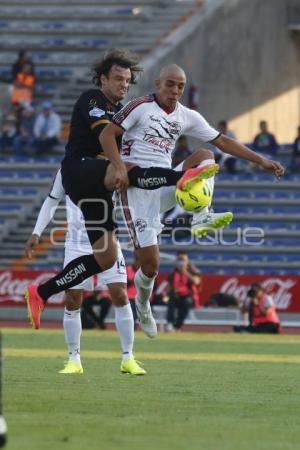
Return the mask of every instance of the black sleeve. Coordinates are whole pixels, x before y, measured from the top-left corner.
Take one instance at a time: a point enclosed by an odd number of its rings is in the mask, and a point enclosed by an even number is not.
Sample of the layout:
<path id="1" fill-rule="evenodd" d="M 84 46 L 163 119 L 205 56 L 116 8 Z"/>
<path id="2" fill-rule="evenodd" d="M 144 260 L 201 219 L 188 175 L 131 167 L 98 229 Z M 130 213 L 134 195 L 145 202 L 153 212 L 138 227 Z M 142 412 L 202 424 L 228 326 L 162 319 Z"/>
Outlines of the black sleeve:
<path id="1" fill-rule="evenodd" d="M 79 98 L 78 105 L 80 109 L 81 115 L 92 131 L 98 136 L 106 125 L 111 122 L 107 115 L 103 105 L 101 104 L 100 100 L 95 99 L 93 95 L 89 93 L 85 93 Z"/>

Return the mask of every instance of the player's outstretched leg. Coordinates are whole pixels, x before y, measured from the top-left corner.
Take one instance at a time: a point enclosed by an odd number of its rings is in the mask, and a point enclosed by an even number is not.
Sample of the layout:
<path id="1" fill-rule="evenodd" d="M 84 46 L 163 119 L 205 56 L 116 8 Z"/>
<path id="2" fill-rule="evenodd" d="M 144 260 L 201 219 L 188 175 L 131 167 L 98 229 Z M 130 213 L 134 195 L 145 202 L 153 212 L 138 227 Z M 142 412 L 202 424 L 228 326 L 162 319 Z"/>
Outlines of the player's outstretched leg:
<path id="1" fill-rule="evenodd" d="M 24 294 L 28 309 L 28 316 L 34 329 L 40 329 L 40 316 L 49 297 L 56 294 L 71 288 L 77 285 L 92 275 L 102 272 L 113 266 L 117 258 L 117 247 L 114 233 L 109 231 L 99 238 L 93 245 L 94 254 L 79 257 L 68 263 L 63 270 L 43 284 L 39 285 L 29 285 Z M 102 252 L 97 252 L 98 248 Z"/>
<path id="2" fill-rule="evenodd" d="M 144 168 L 136 166 L 132 167 L 128 167 L 128 177 L 131 186 L 146 190 L 155 190 L 167 186 L 173 186 L 177 185 L 178 188 L 184 191 L 190 190 L 198 181 L 209 178 L 218 172 L 219 166 L 214 162 L 204 166 L 178 171 L 169 168 L 155 167 Z M 109 164 L 105 178 L 105 185 L 107 189 L 113 190 L 115 185 L 114 170 Z"/>

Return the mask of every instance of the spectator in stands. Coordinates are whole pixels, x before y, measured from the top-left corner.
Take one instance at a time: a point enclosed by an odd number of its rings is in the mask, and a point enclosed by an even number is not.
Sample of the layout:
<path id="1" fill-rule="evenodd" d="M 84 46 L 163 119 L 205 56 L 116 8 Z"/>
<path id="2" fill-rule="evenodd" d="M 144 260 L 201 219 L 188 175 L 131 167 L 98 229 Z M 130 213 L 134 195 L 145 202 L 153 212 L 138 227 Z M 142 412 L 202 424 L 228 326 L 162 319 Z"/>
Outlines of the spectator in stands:
<path id="1" fill-rule="evenodd" d="M 17 122 L 16 115 L 11 112 L 4 116 L 0 133 L 0 148 L 1 152 L 13 149 L 13 147 L 14 139 L 17 133 Z"/>
<path id="2" fill-rule="evenodd" d="M 12 68 L 12 77 L 13 83 L 17 78 L 17 74 L 22 71 L 23 66 L 26 64 L 31 66 L 32 72 L 34 75 L 35 71 L 34 64 L 30 58 L 27 51 L 25 49 L 21 49 L 18 53 L 18 56 L 17 60 L 13 63 Z"/>
<path id="3" fill-rule="evenodd" d="M 105 295 L 103 295 L 102 291 L 94 291 L 92 294 L 84 298 L 81 309 L 82 328 L 90 329 L 98 327 L 101 329 L 106 329 L 106 326 L 104 322 L 107 315 L 110 309 L 111 305 L 111 301 L 109 297 Z"/>
<path id="4" fill-rule="evenodd" d="M 193 151 L 189 144 L 187 136 L 183 135 L 181 135 L 178 140 L 176 144 L 175 150 L 172 156 L 172 167 L 175 167 L 184 161 L 187 157 L 193 153 Z"/>
<path id="5" fill-rule="evenodd" d="M 263 120 L 259 122 L 260 132 L 255 136 L 253 144 L 253 148 L 257 153 L 262 153 L 264 157 L 272 157 L 276 154 L 279 147 L 276 139 L 274 135 L 268 131 L 268 125 L 266 121 Z"/>
<path id="6" fill-rule="evenodd" d="M 190 109 L 197 110 L 199 105 L 199 94 L 198 87 L 194 84 L 193 83 L 189 86 L 188 93 L 188 106 Z"/>
<path id="7" fill-rule="evenodd" d="M 292 171 L 296 171 L 300 169 L 300 126 L 298 126 L 297 131 L 297 136 L 293 144 L 293 149 L 292 156 L 290 164 L 290 170 Z"/>
<path id="8" fill-rule="evenodd" d="M 229 173 L 236 173 L 236 164 L 237 158 L 223 152 L 219 149 L 217 147 L 213 147 L 216 162 L 222 167 L 226 169 Z M 218 122 L 218 127 L 217 127 L 221 134 L 222 134 L 236 140 L 236 137 L 233 131 L 229 130 L 227 122 L 224 120 L 222 120 Z"/>
<path id="9" fill-rule="evenodd" d="M 59 139 L 61 130 L 61 121 L 60 117 L 57 113 L 52 110 L 52 103 L 49 101 L 44 101 L 42 105 L 42 111 L 38 115 L 35 121 L 34 128 L 35 144 L 36 152 L 38 155 L 49 152 L 53 147 L 59 143 Z"/>
<path id="10" fill-rule="evenodd" d="M 188 314 L 190 308 L 194 306 L 193 293 L 193 286 L 201 287 L 201 279 L 199 270 L 189 262 L 189 256 L 184 252 L 178 252 L 176 267 L 172 273 L 168 276 L 169 288 L 169 299 L 167 313 L 167 331 L 180 330 Z"/>
<path id="11" fill-rule="evenodd" d="M 18 134 L 14 138 L 13 142 L 16 155 L 23 156 L 21 155 L 26 155 L 28 150 L 31 151 L 33 150 L 34 140 L 34 132 L 33 132 L 35 120 L 35 112 L 34 107 L 27 103 L 22 105 L 20 114 L 19 129 Z"/>
<path id="12" fill-rule="evenodd" d="M 19 105 L 22 103 L 26 102 L 30 104 L 32 103 L 34 91 L 35 83 L 35 76 L 32 70 L 32 66 L 29 64 L 25 64 L 21 66 L 20 71 L 16 75 L 13 85 L 11 100 L 11 103 Z"/>
<path id="13" fill-rule="evenodd" d="M 276 311 L 272 297 L 266 294 L 265 290 L 260 283 L 253 283 L 247 293 L 249 301 L 248 305 L 249 321 L 249 326 L 234 326 L 234 332 L 268 333 L 276 334 L 280 332 L 280 321 Z"/>

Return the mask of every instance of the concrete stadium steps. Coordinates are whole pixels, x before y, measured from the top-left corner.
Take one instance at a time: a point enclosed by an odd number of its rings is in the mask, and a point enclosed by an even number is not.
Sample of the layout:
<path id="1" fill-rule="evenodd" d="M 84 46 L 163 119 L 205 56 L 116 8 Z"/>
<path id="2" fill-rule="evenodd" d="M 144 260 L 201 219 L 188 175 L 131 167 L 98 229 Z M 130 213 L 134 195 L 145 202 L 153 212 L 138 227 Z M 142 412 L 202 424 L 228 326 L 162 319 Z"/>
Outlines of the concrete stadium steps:
<path id="1" fill-rule="evenodd" d="M 137 41 L 137 37 L 122 37 L 116 36 L 116 38 L 112 37 L 110 39 L 96 38 L 92 36 L 61 38 L 54 35 L 45 37 L 42 40 L 40 37 L 22 38 L 22 36 L 13 38 L 8 36 L 5 39 L 1 38 L 0 49 L 11 50 L 17 51 L 23 44 L 32 51 L 41 51 L 44 49 L 48 51 L 60 51 L 67 55 L 68 50 L 73 51 L 81 51 L 91 53 L 89 54 L 95 53 L 95 59 L 99 53 L 99 49 L 103 52 L 110 48 L 116 47 L 123 48 L 129 48 L 138 53 L 148 52 L 155 43 L 156 41 L 155 37 L 149 36 L 140 36 Z"/>
<path id="2" fill-rule="evenodd" d="M 84 64 L 85 69 L 91 65 L 95 59 L 101 58 L 104 50 L 100 50 L 97 48 L 90 48 L 89 51 L 85 50 L 79 51 L 67 51 L 63 49 L 53 51 L 53 52 L 41 49 L 31 53 L 32 58 L 37 67 L 49 66 L 54 67 L 67 68 L 71 67 L 77 69 L 79 77 L 81 74 L 81 69 Z M 0 67 L 9 69 L 11 65 L 16 59 L 16 55 L 15 51 L 9 51 L 1 50 L 0 57 Z M 76 77 L 77 73 L 73 75 Z"/>
<path id="3" fill-rule="evenodd" d="M 87 1 L 81 0 L 69 1 L 64 4 L 58 1 L 34 1 L 30 0 L 20 1 L 1 1 L 0 31 L 2 36 L 0 42 L 0 80 L 10 82 L 11 64 L 16 60 L 16 52 L 21 48 L 27 48 L 36 66 L 37 80 L 35 99 L 39 101 L 52 98 L 55 108 L 65 123 L 69 122 L 74 101 L 87 84 L 90 77 L 86 69 L 109 48 L 115 47 L 128 48 L 144 56 L 148 54 L 171 32 L 179 26 L 191 15 L 198 10 L 199 2 L 194 0 L 184 2 L 148 0 L 142 1 Z M 77 80 L 84 80 L 84 84 L 76 88 Z"/>
<path id="4" fill-rule="evenodd" d="M 130 3 L 126 0 L 87 0 L 84 4 L 87 6 L 95 5 L 96 6 L 115 6 L 122 7 L 126 6 L 131 5 L 131 7 L 136 6 L 140 7 L 142 2 L 143 5 L 154 6 L 166 7 L 172 3 L 174 3 L 174 0 L 130 0 Z M 61 6 L 61 0 L 48 0 L 46 2 L 39 0 L 26 0 L 26 5 L 39 6 L 44 3 L 54 6 L 54 5 Z M 2 0 L 1 3 L 4 6 L 9 6 L 14 5 L 23 6 L 24 2 L 20 0 Z M 83 5 L 83 0 L 68 0 L 68 5 L 70 6 Z M 195 5 L 195 1 L 191 0 L 184 0 L 185 5 Z"/>
<path id="5" fill-rule="evenodd" d="M 60 21 L 53 22 L 44 20 L 25 21 L 21 19 L 13 22 L 7 20 L 6 22 L 0 20 L 0 30 L 4 30 L 6 35 L 12 32 L 15 32 L 19 35 L 30 33 L 30 36 L 39 35 L 47 36 L 55 33 L 55 36 L 65 35 L 65 36 L 87 35 L 90 33 L 93 37 L 97 36 L 101 36 L 104 34 L 107 36 L 116 36 L 126 30 L 126 27 L 123 20 L 118 21 L 114 21 L 115 28 L 112 28 L 110 22 L 91 23 L 87 21 L 73 20 L 72 22 Z"/>

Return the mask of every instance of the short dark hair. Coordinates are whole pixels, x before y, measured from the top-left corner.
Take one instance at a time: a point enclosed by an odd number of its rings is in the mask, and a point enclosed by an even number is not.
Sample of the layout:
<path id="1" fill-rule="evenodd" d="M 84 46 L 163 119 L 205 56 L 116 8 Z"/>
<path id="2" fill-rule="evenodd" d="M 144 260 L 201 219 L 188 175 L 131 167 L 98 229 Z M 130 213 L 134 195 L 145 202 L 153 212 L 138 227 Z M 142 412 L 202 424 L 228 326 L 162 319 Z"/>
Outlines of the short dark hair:
<path id="1" fill-rule="evenodd" d="M 140 60 L 139 56 L 127 50 L 113 49 L 106 53 L 100 61 L 95 62 L 92 68 L 92 80 L 95 85 L 101 87 L 101 83 L 100 79 L 101 75 L 109 76 L 109 72 L 114 64 L 123 68 L 130 69 L 131 73 L 131 79 L 130 84 L 136 84 L 137 74 L 142 72 L 143 68 L 139 64 Z"/>

